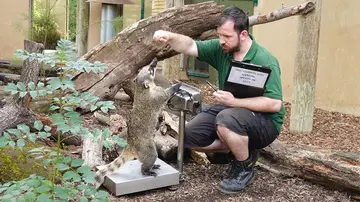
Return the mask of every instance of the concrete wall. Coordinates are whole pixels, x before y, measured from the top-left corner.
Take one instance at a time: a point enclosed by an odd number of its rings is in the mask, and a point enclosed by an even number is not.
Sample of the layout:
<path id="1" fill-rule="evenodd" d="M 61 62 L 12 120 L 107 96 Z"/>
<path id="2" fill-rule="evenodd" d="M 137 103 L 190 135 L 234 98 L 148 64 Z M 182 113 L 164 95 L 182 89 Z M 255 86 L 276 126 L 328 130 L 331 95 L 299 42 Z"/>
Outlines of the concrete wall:
<path id="1" fill-rule="evenodd" d="M 24 39 L 28 39 L 29 23 L 29 0 L 0 0 L 0 27 L 3 29 L 0 33 L 0 58 L 8 59 L 12 59 L 14 52 L 18 49 L 22 49 L 24 46 Z M 57 17 L 57 21 L 59 25 L 59 28 L 63 34 L 65 31 L 65 22 L 66 18 L 65 13 L 65 0 L 58 0 L 54 7 L 55 12 Z M 51 0 L 52 5 L 56 0 Z M 41 1 L 39 0 L 33 0 L 36 1 Z"/>
<path id="2" fill-rule="evenodd" d="M 9 59 L 13 58 L 13 53 L 18 49 L 23 48 L 24 40 L 27 37 L 28 21 L 27 22 L 29 11 L 29 0 L 15 0 L 17 1 L 9 0 L 0 0 L 0 25 L 1 29 L 0 36 L 0 58 Z"/>
<path id="3" fill-rule="evenodd" d="M 88 46 L 88 50 L 89 50 L 100 43 L 101 27 L 101 10 L 102 8 L 101 3 L 97 3 L 91 2 L 90 5 L 89 31 Z M 134 4 L 124 4 L 123 7 L 123 23 L 124 23 L 123 27 L 125 28 L 140 20 L 140 18 L 141 0 L 133 0 Z M 152 11 L 152 0 L 145 0 L 144 16 L 145 18 L 150 16 Z"/>
<path id="4" fill-rule="evenodd" d="M 319 53 L 317 73 L 316 94 L 315 106 L 320 108 L 349 114 L 360 115 L 360 84 L 358 76 L 360 73 L 358 66 L 360 63 L 360 46 L 355 44 L 360 44 L 360 21 L 357 15 L 357 10 L 360 6 L 360 1 L 356 0 L 329 1 L 323 0 L 322 9 Z M 297 28 L 298 17 L 291 17 L 275 22 L 254 26 L 253 30 L 256 40 L 270 50 L 279 60 L 281 67 L 284 96 L 284 100 L 291 102 L 292 97 L 294 57 L 296 52 Z M 275 0 L 267 1 L 261 0 L 253 12 L 265 13 L 279 8 L 294 5 L 300 2 L 299 0 Z"/>

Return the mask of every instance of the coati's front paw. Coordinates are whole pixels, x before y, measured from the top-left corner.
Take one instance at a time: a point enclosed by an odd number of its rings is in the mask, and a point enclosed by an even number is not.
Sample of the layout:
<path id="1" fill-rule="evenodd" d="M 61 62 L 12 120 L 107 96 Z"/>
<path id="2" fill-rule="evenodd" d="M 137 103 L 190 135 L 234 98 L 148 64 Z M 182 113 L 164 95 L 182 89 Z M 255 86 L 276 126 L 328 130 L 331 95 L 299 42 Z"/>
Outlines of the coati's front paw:
<path id="1" fill-rule="evenodd" d="M 153 169 L 160 169 L 160 164 L 154 164 L 153 167 Z"/>
<path id="2" fill-rule="evenodd" d="M 157 175 L 158 174 L 154 172 L 149 170 L 150 171 L 144 171 L 143 169 L 142 173 L 143 175 L 148 176 L 152 176 L 156 177 Z"/>

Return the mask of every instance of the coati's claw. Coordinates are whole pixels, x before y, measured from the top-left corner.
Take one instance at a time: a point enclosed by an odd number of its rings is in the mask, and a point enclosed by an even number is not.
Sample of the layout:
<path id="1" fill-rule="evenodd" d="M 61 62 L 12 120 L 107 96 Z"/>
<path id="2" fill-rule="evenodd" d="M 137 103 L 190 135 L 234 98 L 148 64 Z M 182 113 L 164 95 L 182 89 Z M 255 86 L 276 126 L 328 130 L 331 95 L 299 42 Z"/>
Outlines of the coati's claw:
<path id="1" fill-rule="evenodd" d="M 152 171 L 142 171 L 142 174 L 146 176 L 152 176 L 156 177 L 157 175 L 157 173 Z"/>
<path id="2" fill-rule="evenodd" d="M 160 169 L 160 165 L 158 164 L 154 164 L 153 167 L 153 169 Z"/>

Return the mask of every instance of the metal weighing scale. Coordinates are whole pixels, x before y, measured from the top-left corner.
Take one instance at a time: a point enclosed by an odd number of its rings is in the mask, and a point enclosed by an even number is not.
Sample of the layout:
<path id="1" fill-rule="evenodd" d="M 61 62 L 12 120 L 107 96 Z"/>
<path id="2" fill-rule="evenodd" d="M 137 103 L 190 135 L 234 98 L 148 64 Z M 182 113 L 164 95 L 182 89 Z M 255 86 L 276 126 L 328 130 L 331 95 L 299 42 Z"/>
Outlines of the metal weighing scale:
<path id="1" fill-rule="evenodd" d="M 200 90 L 192 86 L 183 83 L 179 90 L 169 99 L 167 105 L 171 112 L 179 116 L 179 133 L 177 157 L 177 169 L 174 168 L 158 158 L 154 164 L 160 164 L 160 169 L 152 170 L 157 173 L 157 177 L 149 176 L 143 176 L 141 173 L 141 163 L 137 160 L 128 161 L 125 165 L 110 175 L 106 176 L 103 185 L 116 196 L 118 196 L 147 190 L 176 185 L 180 184 L 180 180 L 183 169 L 184 137 L 185 121 L 186 114 L 196 115 L 201 110 L 201 99 Z"/>

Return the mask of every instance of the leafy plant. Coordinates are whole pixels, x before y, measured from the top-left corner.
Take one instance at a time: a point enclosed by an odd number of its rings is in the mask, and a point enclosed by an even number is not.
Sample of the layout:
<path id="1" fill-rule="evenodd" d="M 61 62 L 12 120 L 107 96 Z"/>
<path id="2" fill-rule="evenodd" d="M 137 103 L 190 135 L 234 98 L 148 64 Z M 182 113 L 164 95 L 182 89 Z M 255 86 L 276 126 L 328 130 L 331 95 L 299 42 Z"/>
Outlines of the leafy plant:
<path id="1" fill-rule="evenodd" d="M 34 5 L 32 19 L 31 35 L 31 39 L 36 42 L 44 44 L 45 49 L 53 49 L 57 46 L 57 41 L 61 39 L 62 34 L 59 28 L 57 21 L 57 17 L 54 9 L 59 0 L 52 1 L 48 0 L 38 0 L 34 1 Z"/>
<path id="2" fill-rule="evenodd" d="M 79 113 L 75 111 L 75 107 L 90 107 L 91 111 L 100 110 L 105 113 L 115 108 L 112 101 L 99 101 L 99 98 L 87 92 L 81 94 L 75 90 L 74 82 L 71 80 L 72 72 L 78 71 L 83 72 L 103 72 L 107 66 L 97 61 L 93 63 L 83 60 L 75 60 L 73 50 L 74 45 L 71 41 L 65 40 L 59 40 L 57 45 L 56 52 L 53 56 L 47 56 L 37 53 L 29 53 L 23 50 L 17 50 L 14 54 L 24 60 L 37 60 L 59 70 L 59 76 L 52 79 L 46 83 L 41 82 L 35 83 L 30 82 L 26 85 L 20 82 L 8 84 L 5 91 L 21 97 L 28 95 L 34 98 L 38 96 L 45 96 L 57 91 L 59 96 L 54 97 L 50 107 L 51 113 L 50 118 L 52 122 L 51 125 L 44 125 L 41 121 L 37 120 L 30 126 L 23 124 L 17 125 L 16 128 L 7 129 L 0 138 L 0 148 L 7 146 L 12 148 L 16 148 L 22 149 L 28 141 L 33 142 L 40 138 L 46 138 L 50 136 L 54 128 L 57 134 L 57 146 L 56 151 L 50 150 L 43 147 L 30 150 L 29 153 L 37 159 L 42 159 L 42 166 L 48 168 L 53 174 L 50 179 L 34 174 L 20 181 L 12 181 L 4 184 L 0 184 L 0 201 L 12 201 L 106 201 L 107 197 L 107 192 L 96 190 L 94 186 L 94 178 L 95 174 L 89 167 L 85 165 L 83 159 L 75 159 L 61 154 L 61 144 L 64 139 L 59 139 L 63 133 L 68 133 L 97 141 L 100 134 L 104 140 L 103 145 L 107 148 L 113 147 L 111 141 L 123 147 L 127 144 L 125 140 L 117 136 L 113 136 L 108 128 L 101 130 L 96 128 L 92 130 L 82 126 L 82 119 Z"/>

